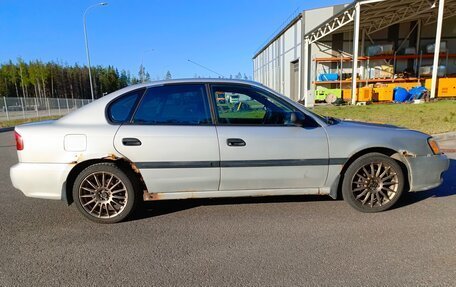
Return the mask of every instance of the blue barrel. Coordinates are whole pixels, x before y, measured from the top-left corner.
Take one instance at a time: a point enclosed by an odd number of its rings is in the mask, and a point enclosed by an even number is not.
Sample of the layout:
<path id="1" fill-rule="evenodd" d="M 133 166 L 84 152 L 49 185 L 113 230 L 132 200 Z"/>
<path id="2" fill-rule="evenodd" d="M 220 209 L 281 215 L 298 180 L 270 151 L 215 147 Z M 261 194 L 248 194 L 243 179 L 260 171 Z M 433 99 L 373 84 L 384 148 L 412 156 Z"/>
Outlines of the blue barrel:
<path id="1" fill-rule="evenodd" d="M 427 90 L 425 87 L 419 86 L 414 88 L 413 88 L 409 91 L 410 95 L 411 95 L 410 100 L 419 99 L 421 99 Z"/>
<path id="2" fill-rule="evenodd" d="M 409 100 L 410 99 L 410 95 L 406 89 L 401 87 L 398 87 L 394 88 L 393 98 L 395 102 L 405 102 Z"/>

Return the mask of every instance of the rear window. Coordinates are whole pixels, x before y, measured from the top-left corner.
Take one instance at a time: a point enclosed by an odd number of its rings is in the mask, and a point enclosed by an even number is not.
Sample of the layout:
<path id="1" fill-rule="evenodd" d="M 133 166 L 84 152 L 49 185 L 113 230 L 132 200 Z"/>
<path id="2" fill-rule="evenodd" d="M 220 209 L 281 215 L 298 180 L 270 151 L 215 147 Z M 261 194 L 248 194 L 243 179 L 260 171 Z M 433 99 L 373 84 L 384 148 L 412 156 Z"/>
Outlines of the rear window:
<path id="1" fill-rule="evenodd" d="M 108 109 L 108 116 L 110 121 L 114 123 L 122 123 L 129 120 L 131 114 L 136 102 L 140 96 L 145 90 L 137 90 L 122 96 L 111 103 Z"/>
<path id="2" fill-rule="evenodd" d="M 139 106 L 133 120 L 135 124 L 168 125 L 197 125 L 212 124 L 210 110 L 204 85 L 196 84 L 186 85 L 171 85 L 149 88 Z"/>

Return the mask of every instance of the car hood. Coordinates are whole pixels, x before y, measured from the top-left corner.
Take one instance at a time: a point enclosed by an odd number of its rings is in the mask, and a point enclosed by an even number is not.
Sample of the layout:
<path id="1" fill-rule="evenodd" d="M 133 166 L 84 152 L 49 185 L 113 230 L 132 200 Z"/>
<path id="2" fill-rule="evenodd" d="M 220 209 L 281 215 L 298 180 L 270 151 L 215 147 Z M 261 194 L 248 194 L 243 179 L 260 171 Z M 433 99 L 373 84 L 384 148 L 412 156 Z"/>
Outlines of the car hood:
<path id="1" fill-rule="evenodd" d="M 326 128 L 330 145 L 335 147 L 335 149 L 341 153 L 336 156 L 342 156 L 344 151 L 349 150 L 359 151 L 364 149 L 381 147 L 397 151 L 405 150 L 418 155 L 427 155 L 430 151 L 427 140 L 430 136 L 421 132 L 391 125 L 380 124 L 360 122 L 356 121 L 340 120 L 336 124 L 330 125 Z"/>
<path id="2" fill-rule="evenodd" d="M 353 127 L 357 127 L 364 128 L 362 127 L 369 128 L 385 128 L 389 129 L 406 130 L 405 128 L 393 125 L 385 124 L 372 123 L 356 121 L 348 120 L 340 120 L 339 124 L 346 126 Z"/>
<path id="3" fill-rule="evenodd" d="M 365 133 L 372 134 L 372 133 L 383 134 L 390 136 L 403 136 L 407 135 L 411 136 L 412 135 L 421 138 L 426 138 L 430 137 L 429 135 L 419 131 L 408 129 L 404 127 L 394 126 L 396 125 L 383 124 L 362 122 L 358 121 L 344 120 L 340 120 L 336 126 L 340 126 L 342 129 L 346 129 L 350 130 L 355 131 L 355 130 L 361 133 Z"/>

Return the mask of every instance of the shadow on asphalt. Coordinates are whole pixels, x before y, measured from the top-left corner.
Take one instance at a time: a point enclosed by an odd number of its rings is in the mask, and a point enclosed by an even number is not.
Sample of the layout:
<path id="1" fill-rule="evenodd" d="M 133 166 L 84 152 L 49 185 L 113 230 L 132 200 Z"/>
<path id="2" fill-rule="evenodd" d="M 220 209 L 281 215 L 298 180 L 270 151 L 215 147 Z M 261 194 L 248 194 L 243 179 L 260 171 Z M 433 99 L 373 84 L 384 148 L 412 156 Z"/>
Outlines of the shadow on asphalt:
<path id="1" fill-rule="evenodd" d="M 224 198 L 202 199 L 170 200 L 168 201 L 146 202 L 143 205 L 130 220 L 132 221 L 141 219 L 169 214 L 194 208 L 202 206 L 221 205 L 257 204 L 266 203 L 308 202 L 315 201 L 333 201 L 329 196 L 321 196 L 303 195 L 301 196 L 279 196 L 257 197 Z M 394 209 L 417 203 L 431 197 L 444 197 L 456 195 L 456 166 L 456 160 L 450 160 L 450 168 L 444 175 L 444 181 L 442 185 L 437 188 L 428 191 L 412 193 L 405 193 L 397 204 L 392 208 Z"/>
<path id="2" fill-rule="evenodd" d="M 330 201 L 334 200 L 328 196 L 308 195 L 298 195 L 296 196 L 278 196 L 256 197 L 219 198 L 205 199 L 170 200 L 151 202 L 145 202 L 142 207 L 138 209 L 134 216 L 130 220 L 132 221 L 146 218 L 159 216 L 169 214 L 194 208 L 202 206 L 225 205 L 255 204 L 268 203 L 284 203 L 295 202 Z"/>

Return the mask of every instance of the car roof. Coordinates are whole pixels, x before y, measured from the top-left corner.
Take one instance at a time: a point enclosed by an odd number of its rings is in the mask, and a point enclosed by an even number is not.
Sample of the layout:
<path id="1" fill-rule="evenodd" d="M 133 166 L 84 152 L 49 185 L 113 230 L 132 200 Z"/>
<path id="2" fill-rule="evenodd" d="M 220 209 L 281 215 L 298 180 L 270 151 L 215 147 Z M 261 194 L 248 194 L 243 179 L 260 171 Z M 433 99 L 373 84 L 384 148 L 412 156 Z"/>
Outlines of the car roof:
<path id="1" fill-rule="evenodd" d="M 71 123 L 104 123 L 106 120 L 104 112 L 100 113 L 100 111 L 104 109 L 107 104 L 121 95 L 138 89 L 171 84 L 204 84 L 208 83 L 227 84 L 241 84 L 262 87 L 268 89 L 267 87 L 257 82 L 245 80 L 241 80 L 208 78 L 194 78 L 190 79 L 177 79 L 157 81 L 133 85 L 118 90 L 98 99 L 94 102 L 81 108 L 80 109 L 65 116 L 56 122 L 60 124 Z"/>
<path id="2" fill-rule="evenodd" d="M 265 87 L 264 85 L 258 82 L 249 80 L 235 79 L 208 78 L 185 78 L 181 79 L 177 79 L 163 80 L 155 81 L 139 84 L 129 86 L 123 89 L 125 91 L 128 89 L 134 90 L 140 88 L 144 88 L 163 85 L 170 84 L 184 84 L 188 83 L 190 84 L 203 83 L 234 84 L 244 84 Z"/>
<path id="3" fill-rule="evenodd" d="M 255 86 L 266 90 L 278 96 L 307 114 L 312 113 L 306 110 L 305 108 L 298 105 L 292 100 L 274 91 L 268 87 L 258 82 L 247 80 L 231 79 L 209 78 L 193 78 L 191 79 L 178 79 L 157 81 L 129 86 L 116 91 L 98 99 L 94 102 L 87 105 L 63 117 L 55 122 L 55 124 L 85 124 L 89 125 L 106 124 L 107 120 L 105 114 L 105 109 L 107 105 L 121 95 L 138 89 L 171 84 L 237 84 Z M 317 119 L 320 124 L 325 125 L 324 121 Z"/>

